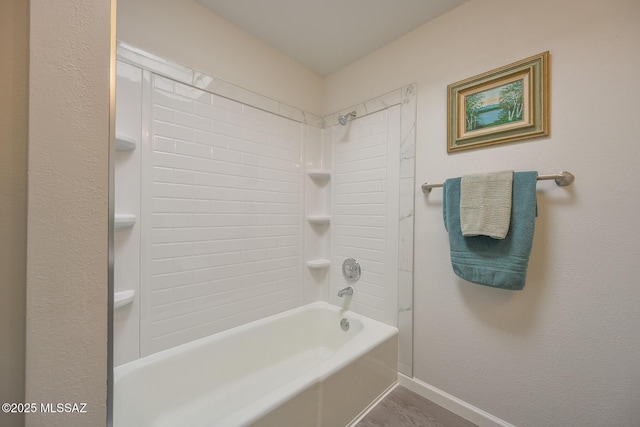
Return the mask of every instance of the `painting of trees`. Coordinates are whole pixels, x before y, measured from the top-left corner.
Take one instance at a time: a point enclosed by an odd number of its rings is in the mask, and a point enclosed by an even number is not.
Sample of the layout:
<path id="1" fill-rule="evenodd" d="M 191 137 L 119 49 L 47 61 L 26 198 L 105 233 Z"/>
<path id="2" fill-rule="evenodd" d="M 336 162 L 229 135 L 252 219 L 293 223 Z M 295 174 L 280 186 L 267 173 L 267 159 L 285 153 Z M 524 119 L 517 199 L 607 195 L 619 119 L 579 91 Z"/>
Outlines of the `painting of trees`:
<path id="1" fill-rule="evenodd" d="M 484 105 L 484 96 L 482 92 L 465 97 L 465 101 L 466 113 L 465 112 L 466 124 L 466 130 L 469 131 L 473 130 L 477 128 L 479 124 L 479 117 L 482 109 Z"/>
<path id="2" fill-rule="evenodd" d="M 465 121 L 466 131 L 471 131 L 489 127 L 492 127 L 522 120 L 523 116 L 523 109 L 524 89 L 523 80 L 518 80 L 513 82 L 469 95 L 465 97 Z"/>
<path id="3" fill-rule="evenodd" d="M 507 123 L 522 120 L 523 108 L 523 80 L 518 80 L 505 86 L 500 90 L 499 100 L 499 104 L 501 112 L 497 123 Z"/>
<path id="4" fill-rule="evenodd" d="M 550 55 L 548 51 L 448 85 L 447 89 L 448 95 L 447 102 L 448 108 L 447 151 L 452 152 L 477 147 L 549 135 L 549 87 L 548 83 L 549 67 L 548 63 Z"/>

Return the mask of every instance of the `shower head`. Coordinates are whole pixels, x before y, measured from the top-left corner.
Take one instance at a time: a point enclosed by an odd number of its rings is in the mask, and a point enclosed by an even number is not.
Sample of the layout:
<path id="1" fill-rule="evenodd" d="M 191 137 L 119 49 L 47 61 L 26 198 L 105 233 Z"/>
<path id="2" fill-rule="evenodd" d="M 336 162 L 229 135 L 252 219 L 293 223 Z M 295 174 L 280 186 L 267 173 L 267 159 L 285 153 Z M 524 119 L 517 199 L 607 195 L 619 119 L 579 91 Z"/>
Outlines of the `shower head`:
<path id="1" fill-rule="evenodd" d="M 356 118 L 357 114 L 356 111 L 351 111 L 353 112 L 348 113 L 345 115 L 339 115 L 338 117 L 338 121 L 342 126 L 346 126 L 347 122 L 352 120 Z"/>

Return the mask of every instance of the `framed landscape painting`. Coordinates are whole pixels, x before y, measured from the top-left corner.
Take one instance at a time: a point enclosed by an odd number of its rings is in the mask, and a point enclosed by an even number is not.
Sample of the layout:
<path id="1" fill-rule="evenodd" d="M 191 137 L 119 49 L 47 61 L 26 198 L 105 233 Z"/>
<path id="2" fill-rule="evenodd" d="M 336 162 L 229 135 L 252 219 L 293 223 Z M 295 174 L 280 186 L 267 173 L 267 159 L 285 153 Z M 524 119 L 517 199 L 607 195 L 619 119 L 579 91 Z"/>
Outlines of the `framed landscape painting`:
<path id="1" fill-rule="evenodd" d="M 451 152 L 548 135 L 549 129 L 548 70 L 549 52 L 545 52 L 517 62 L 461 81 L 448 86 L 448 138 L 447 152 Z"/>

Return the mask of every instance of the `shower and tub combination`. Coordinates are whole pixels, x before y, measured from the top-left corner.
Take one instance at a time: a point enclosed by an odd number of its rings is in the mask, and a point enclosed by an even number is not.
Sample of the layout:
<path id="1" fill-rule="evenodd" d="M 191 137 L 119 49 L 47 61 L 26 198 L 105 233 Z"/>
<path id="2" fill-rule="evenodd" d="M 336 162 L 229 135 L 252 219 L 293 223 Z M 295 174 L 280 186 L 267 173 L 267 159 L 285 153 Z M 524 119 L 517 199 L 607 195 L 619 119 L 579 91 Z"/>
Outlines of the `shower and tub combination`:
<path id="1" fill-rule="evenodd" d="M 398 371 L 411 375 L 411 316 L 413 197 L 414 85 L 321 119 L 132 48 L 118 45 L 118 87 L 116 128 L 119 139 L 131 142 L 117 155 L 115 207 L 117 218 L 128 218 L 115 235 L 115 292 L 122 296 L 114 314 L 114 389 L 113 410 L 115 426 L 347 426 L 396 383 Z"/>
<path id="2" fill-rule="evenodd" d="M 213 427 L 246 426 L 346 426 L 383 392 L 393 385 L 397 378 L 397 329 L 324 302 L 316 302 L 160 352 L 116 368 L 115 379 L 114 423 L 117 427 L 168 426 Z M 348 329 L 341 328 L 344 318 L 348 320 Z"/>
<path id="3" fill-rule="evenodd" d="M 398 332 L 396 328 L 325 302 L 318 301 L 156 353 L 115 368 L 114 425 L 118 427 L 169 426 L 211 427 L 248 426 L 347 426 L 359 419 L 372 403 L 394 386 L 397 380 Z M 348 282 L 354 284 L 360 278 L 360 266 L 356 260 L 349 258 L 343 262 L 343 275 Z M 355 288 L 350 285 L 338 291 L 338 297 L 351 297 Z"/>

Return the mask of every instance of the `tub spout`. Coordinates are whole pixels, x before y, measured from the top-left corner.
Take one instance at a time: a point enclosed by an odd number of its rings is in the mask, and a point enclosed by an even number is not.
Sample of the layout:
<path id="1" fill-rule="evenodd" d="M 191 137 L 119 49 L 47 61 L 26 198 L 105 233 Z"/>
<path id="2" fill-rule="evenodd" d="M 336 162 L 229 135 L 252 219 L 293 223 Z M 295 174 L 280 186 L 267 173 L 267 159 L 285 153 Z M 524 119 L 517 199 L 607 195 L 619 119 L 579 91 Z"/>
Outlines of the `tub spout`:
<path id="1" fill-rule="evenodd" d="M 347 286 L 339 291 L 338 293 L 338 297 L 343 297 L 346 295 L 353 295 L 354 289 L 352 286 Z"/>

